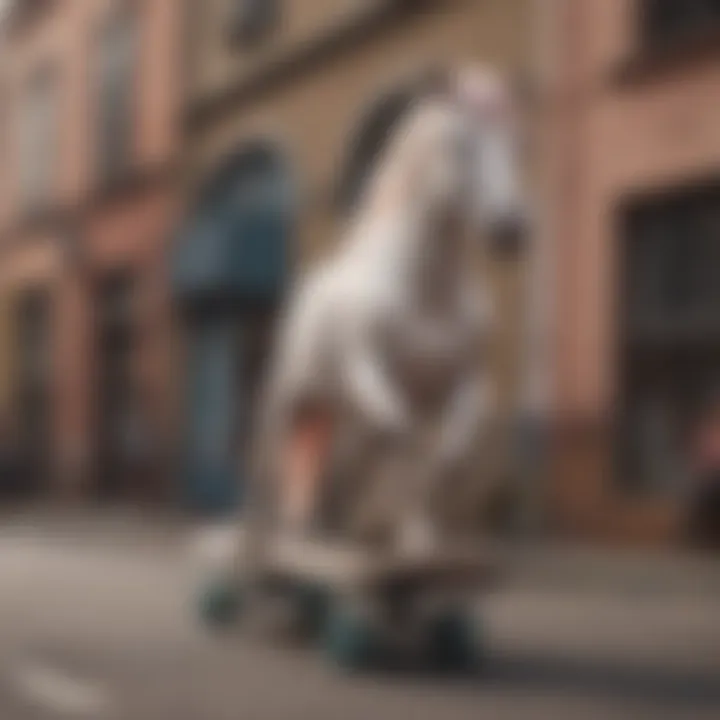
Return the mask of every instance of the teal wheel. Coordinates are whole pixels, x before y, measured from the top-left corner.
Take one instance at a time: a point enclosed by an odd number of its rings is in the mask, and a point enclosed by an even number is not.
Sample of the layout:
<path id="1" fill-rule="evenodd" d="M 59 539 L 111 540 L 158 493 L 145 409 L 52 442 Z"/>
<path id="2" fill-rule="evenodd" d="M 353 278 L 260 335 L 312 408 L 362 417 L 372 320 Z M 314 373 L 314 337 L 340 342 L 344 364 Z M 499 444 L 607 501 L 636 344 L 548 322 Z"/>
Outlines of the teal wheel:
<path id="1" fill-rule="evenodd" d="M 430 663 L 434 669 L 442 672 L 461 673 L 467 673 L 475 671 L 481 666 L 483 660 L 484 646 L 480 624 L 466 611 L 454 609 L 444 611 L 430 620 L 427 629 L 427 649 Z"/>
<path id="2" fill-rule="evenodd" d="M 295 588 L 294 601 L 299 624 L 303 636 L 315 639 L 321 636 L 324 629 L 328 624 L 328 620 L 330 613 L 330 597 L 328 592 L 320 586 L 311 584 L 302 584 Z"/>
<path id="3" fill-rule="evenodd" d="M 243 598 L 241 588 L 228 581 L 216 581 L 203 588 L 198 599 L 198 614 L 205 625 L 215 628 L 227 627 L 237 622 L 241 614 Z"/>
<path id="4" fill-rule="evenodd" d="M 335 665 L 349 671 L 360 671 L 369 669 L 381 659 L 381 646 L 376 628 L 373 628 L 368 618 L 351 608 L 337 606 L 330 609 L 326 623 L 324 640 L 326 652 Z"/>

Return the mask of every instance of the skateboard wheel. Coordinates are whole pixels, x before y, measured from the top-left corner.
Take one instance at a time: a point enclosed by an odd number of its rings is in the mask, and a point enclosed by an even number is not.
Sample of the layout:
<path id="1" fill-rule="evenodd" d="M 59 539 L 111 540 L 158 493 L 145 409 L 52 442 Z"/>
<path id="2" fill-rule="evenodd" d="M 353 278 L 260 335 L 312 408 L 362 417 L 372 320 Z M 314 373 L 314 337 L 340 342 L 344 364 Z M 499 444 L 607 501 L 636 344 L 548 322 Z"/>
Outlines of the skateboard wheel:
<path id="1" fill-rule="evenodd" d="M 441 672 L 471 672 L 479 667 L 482 662 L 483 649 L 478 625 L 467 612 L 456 610 L 449 610 L 440 614 L 431 620 L 427 628 L 429 659 L 433 667 Z"/>
<path id="2" fill-rule="evenodd" d="M 204 588 L 201 592 L 198 601 L 198 609 L 201 620 L 207 625 L 215 628 L 228 626 L 238 621 L 242 608 L 242 593 L 239 587 L 235 586 L 229 582 L 215 582 Z"/>
<path id="3" fill-rule="evenodd" d="M 330 611 L 325 629 L 325 647 L 328 655 L 334 663 L 345 670 L 356 671 L 367 669 L 379 658 L 379 644 L 377 634 L 368 619 L 361 614 L 348 608 L 336 607 Z"/>
<path id="4" fill-rule="evenodd" d="M 295 603 L 300 623 L 303 633 L 313 638 L 320 636 L 328 621 L 330 600 L 327 592 L 320 587 L 308 584 L 299 586 L 295 593 Z"/>

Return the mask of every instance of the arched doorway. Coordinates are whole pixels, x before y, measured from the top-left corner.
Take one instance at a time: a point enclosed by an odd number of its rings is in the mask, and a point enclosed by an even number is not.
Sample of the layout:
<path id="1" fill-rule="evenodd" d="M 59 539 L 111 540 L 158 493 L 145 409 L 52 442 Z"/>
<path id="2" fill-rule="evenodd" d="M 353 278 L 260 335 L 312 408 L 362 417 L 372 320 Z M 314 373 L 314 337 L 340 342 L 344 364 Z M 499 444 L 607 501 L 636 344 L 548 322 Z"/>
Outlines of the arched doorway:
<path id="1" fill-rule="evenodd" d="M 291 181 L 282 157 L 272 145 L 258 142 L 244 147 L 227 159 L 203 184 L 176 247 L 172 282 L 185 319 L 187 344 L 186 435 L 183 457 L 185 498 L 192 508 L 205 512 L 219 513 L 235 507 L 242 498 L 243 478 L 242 447 L 248 436 L 254 401 L 267 356 L 274 316 L 285 289 L 289 266 L 289 240 L 292 224 Z"/>

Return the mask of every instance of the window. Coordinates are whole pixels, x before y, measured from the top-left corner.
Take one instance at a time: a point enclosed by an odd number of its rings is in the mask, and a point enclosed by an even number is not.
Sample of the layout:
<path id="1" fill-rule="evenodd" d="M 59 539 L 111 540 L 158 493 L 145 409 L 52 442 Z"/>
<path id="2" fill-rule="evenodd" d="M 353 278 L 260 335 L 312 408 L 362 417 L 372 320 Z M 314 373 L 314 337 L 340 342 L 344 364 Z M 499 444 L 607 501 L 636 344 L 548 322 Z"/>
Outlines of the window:
<path id="1" fill-rule="evenodd" d="M 44 208 L 50 201 L 56 150 L 56 89 L 54 76 L 50 68 L 43 68 L 32 75 L 21 105 L 20 128 L 20 179 L 22 200 L 28 212 L 36 212 Z"/>
<path id="2" fill-rule="evenodd" d="M 646 41 L 652 45 L 668 43 L 705 33 L 709 27 L 720 28 L 720 0 L 645 0 L 643 7 L 643 29 Z"/>
<path id="3" fill-rule="evenodd" d="M 280 0 L 230 0 L 228 28 L 231 40 L 247 43 L 256 42 L 263 38 L 273 30 L 279 19 Z"/>
<path id="4" fill-rule="evenodd" d="M 131 324 L 134 315 L 135 287 L 135 278 L 129 273 L 120 272 L 105 278 L 101 286 L 101 299 L 100 303 L 101 315 L 101 321 L 104 327 L 110 328 L 123 327 Z"/>
<path id="5" fill-rule="evenodd" d="M 14 341 L 13 423 L 16 434 L 16 447 L 21 465 L 23 485 L 29 489 L 39 489 L 49 478 L 50 468 L 48 462 L 50 455 L 52 433 L 52 354 L 51 350 L 52 330 L 52 299 L 48 290 L 41 288 L 31 288 L 22 291 L 18 299 L 13 321 L 16 334 Z"/>
<path id="6" fill-rule="evenodd" d="M 137 288 L 135 276 L 122 270 L 101 279 L 97 292 L 96 308 L 97 312 L 97 351 L 98 457 L 104 484 L 103 492 L 118 492 L 130 468 L 131 457 L 138 439 L 136 434 L 142 431 L 139 425 L 139 388 L 135 368 L 137 345 L 137 315 L 133 306 L 136 300 Z"/>
<path id="7" fill-rule="evenodd" d="M 708 324 L 720 315 L 720 189 L 708 189 L 689 195 L 664 199 L 635 208 L 628 215 L 626 229 L 626 250 L 625 289 L 629 314 L 628 320 L 631 332 L 639 332 L 652 326 L 657 330 L 688 334 L 695 326 L 700 333 L 709 331 Z"/>
<path id="8" fill-rule="evenodd" d="M 22 369 L 24 382 L 27 389 L 40 391 L 44 389 L 50 377 L 50 362 L 51 356 L 49 342 L 50 336 L 48 332 L 49 304 L 49 297 L 45 292 L 38 290 L 29 290 L 20 298 L 18 323 L 19 339 L 19 365 Z"/>
<path id="9" fill-rule="evenodd" d="M 624 330 L 620 347 L 620 400 L 616 444 L 619 478 L 624 490 L 636 492 L 681 492 L 688 481 L 688 440 L 702 399 L 720 386 L 720 197 L 719 184 L 664 196 L 633 206 L 624 218 L 624 234 L 622 238 L 623 280 L 622 326 Z"/>
<path id="10" fill-rule="evenodd" d="M 125 174 L 131 164 L 132 150 L 132 133 L 134 106 L 134 83 L 137 42 L 136 18 L 130 11 L 125 9 L 112 16 L 102 32 L 99 63 L 99 174 L 102 182 L 112 182 Z"/>

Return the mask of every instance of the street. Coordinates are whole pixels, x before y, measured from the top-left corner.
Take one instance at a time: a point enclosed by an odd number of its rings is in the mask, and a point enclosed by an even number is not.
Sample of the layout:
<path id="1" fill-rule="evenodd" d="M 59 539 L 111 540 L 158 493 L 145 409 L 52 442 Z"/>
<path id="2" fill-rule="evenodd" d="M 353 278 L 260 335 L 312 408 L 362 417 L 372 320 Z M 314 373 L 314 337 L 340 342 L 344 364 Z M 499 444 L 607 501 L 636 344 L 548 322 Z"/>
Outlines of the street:
<path id="1" fill-rule="evenodd" d="M 684 587 L 675 593 L 509 582 L 481 603 L 494 651 L 481 677 L 468 680 L 410 676 L 343 677 L 326 664 L 320 654 L 309 649 L 286 648 L 233 634 L 211 635 L 196 624 L 192 604 L 193 577 L 188 564 L 186 534 L 141 532 L 138 528 L 102 525 L 72 529 L 22 522 L 0 524 L 0 719 L 5 720 L 41 720 L 55 718 L 120 718 L 130 720 L 191 720 L 289 718 L 473 718 L 720 718 L 720 604 L 713 592 L 693 592 Z"/>

